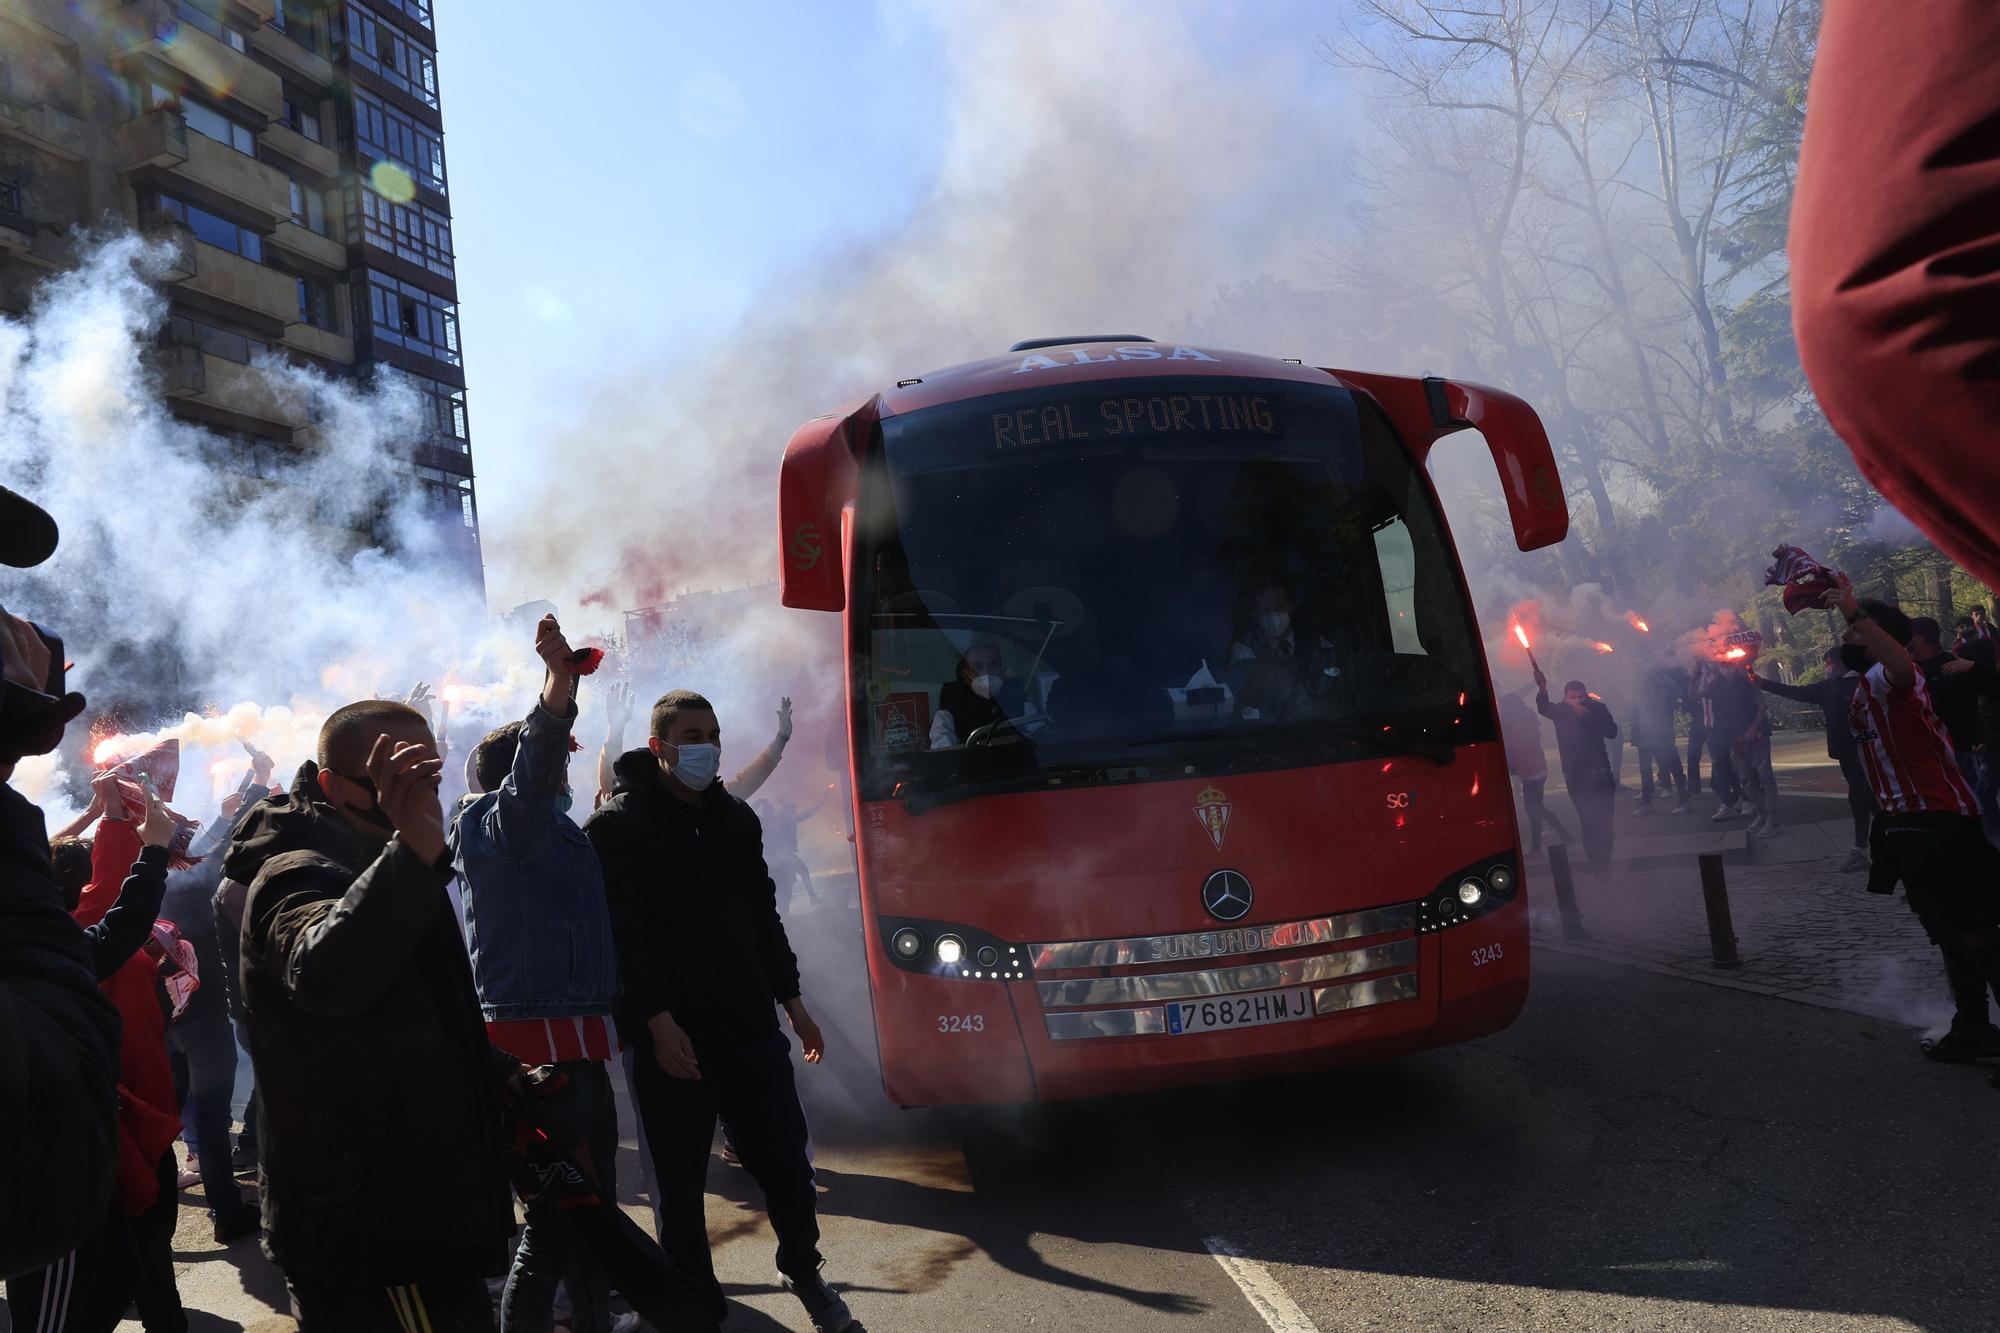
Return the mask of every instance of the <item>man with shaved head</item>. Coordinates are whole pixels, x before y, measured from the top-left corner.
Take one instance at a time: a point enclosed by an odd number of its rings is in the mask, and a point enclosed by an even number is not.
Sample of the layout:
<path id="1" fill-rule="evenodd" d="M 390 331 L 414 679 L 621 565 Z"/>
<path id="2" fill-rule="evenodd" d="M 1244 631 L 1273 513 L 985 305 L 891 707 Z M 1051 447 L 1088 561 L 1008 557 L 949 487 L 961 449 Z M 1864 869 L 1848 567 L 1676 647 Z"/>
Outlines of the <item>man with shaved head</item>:
<path id="1" fill-rule="evenodd" d="M 494 1321 L 484 1278 L 501 1270 L 514 1220 L 501 1139 L 501 1088 L 518 1063 L 496 1052 L 487 1040 L 467 955 L 446 890 L 453 872 L 438 792 L 441 761 L 425 716 L 395 701 L 367 700 L 336 709 L 319 732 L 317 762 L 303 765 L 292 789 L 260 804 L 236 835 L 225 867 L 230 878 L 249 884 L 241 941 L 241 973 L 248 1037 L 264 1111 L 260 1129 L 264 1249 L 284 1269 L 301 1329 L 491 1330 Z"/>

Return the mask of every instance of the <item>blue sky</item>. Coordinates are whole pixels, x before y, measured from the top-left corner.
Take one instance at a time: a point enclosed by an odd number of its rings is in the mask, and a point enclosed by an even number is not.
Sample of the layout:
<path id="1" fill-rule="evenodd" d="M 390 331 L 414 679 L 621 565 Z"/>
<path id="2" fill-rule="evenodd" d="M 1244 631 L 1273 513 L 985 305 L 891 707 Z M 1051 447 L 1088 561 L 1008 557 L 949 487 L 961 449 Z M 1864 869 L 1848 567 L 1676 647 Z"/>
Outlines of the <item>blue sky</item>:
<path id="1" fill-rule="evenodd" d="M 787 296 L 785 280 L 830 255 L 892 245 L 897 230 L 939 187 L 955 96 L 951 63 L 954 21 L 993 13 L 908 0 L 876 6 L 780 0 L 748 6 L 606 0 L 568 10 L 517 0 L 436 0 L 436 21 L 474 448 L 491 564 L 506 562 L 507 529 L 533 510 L 553 441 L 585 416 L 597 385 L 651 375 Z M 1242 70 L 1279 114 L 1326 120 L 1340 77 L 1317 58 L 1316 39 L 1337 21 L 1339 4 L 1286 1 L 1243 8 L 1156 4 L 1107 10 L 1092 2 L 1046 5 L 1046 21 L 1020 27 L 1054 45 L 1087 26 L 1101 50 L 1107 12 L 1119 24 L 1167 23 L 1193 31 L 1176 39 L 1233 79 Z M 516 578 L 495 569 L 495 600 L 504 603 Z M 1020 331 L 995 327 L 990 342 L 1002 347 Z M 1213 298 L 1212 290 L 1187 293 L 1191 310 Z M 1233 221 L 1221 225 L 1259 226 L 1254 211 Z M 1061 181 L 1063 162 L 1049 161 L 1050 178 Z"/>

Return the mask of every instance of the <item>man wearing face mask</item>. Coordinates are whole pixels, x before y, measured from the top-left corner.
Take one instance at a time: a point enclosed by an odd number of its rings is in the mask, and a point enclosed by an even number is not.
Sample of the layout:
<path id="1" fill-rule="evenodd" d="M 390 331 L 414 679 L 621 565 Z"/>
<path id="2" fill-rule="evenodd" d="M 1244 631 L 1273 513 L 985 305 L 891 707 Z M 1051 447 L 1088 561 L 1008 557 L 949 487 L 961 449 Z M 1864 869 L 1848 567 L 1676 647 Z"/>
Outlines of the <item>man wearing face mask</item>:
<path id="1" fill-rule="evenodd" d="M 1024 716 L 1027 711 L 1026 700 L 1019 688 L 1005 681 L 1001 649 L 988 641 L 977 641 L 967 648 L 959 663 L 954 680 L 943 684 L 929 734 L 930 749 L 958 746 L 982 728 Z"/>
<path id="2" fill-rule="evenodd" d="M 1258 586 L 1250 601 L 1248 621 L 1229 649 L 1228 677 L 1242 715 L 1249 718 L 1282 719 L 1297 714 L 1336 682 L 1339 673 L 1333 666 L 1332 645 L 1318 635 L 1302 636 L 1296 621 L 1294 603 L 1290 592 L 1282 583 L 1268 582 Z"/>
<path id="3" fill-rule="evenodd" d="M 628 751 L 615 762 L 615 789 L 584 828 L 602 863 L 624 990 L 618 1016 L 621 1033 L 641 1053 L 634 1065 L 634 1092 L 658 1183 L 660 1242 L 670 1260 L 705 1292 L 719 1323 L 727 1316 L 727 1304 L 713 1272 L 705 1226 L 705 1180 L 718 1116 L 725 1121 L 742 1164 L 761 1188 L 778 1242 L 776 1267 L 821 1333 L 860 1329 L 847 1306 L 820 1274 L 816 1192 L 787 1038 L 776 1020 L 782 1006 L 809 1065 L 823 1057 L 822 1035 L 802 999 L 798 966 L 780 918 L 757 815 L 718 783 L 721 731 L 711 703 L 689 690 L 667 693 L 653 706 L 648 749 Z"/>
<path id="4" fill-rule="evenodd" d="M 293 789 L 260 802 L 237 831 L 224 866 L 229 878 L 246 884 L 240 971 L 247 1031 L 263 1112 L 260 1128 L 263 1248 L 284 1271 L 302 1333 L 324 1329 L 491 1330 L 493 1317 L 484 1279 L 502 1269 L 514 1214 L 502 1143 L 502 1087 L 521 1066 L 489 1044 L 463 939 L 446 890 L 454 871 L 438 794 L 440 763 L 427 719 L 401 702 L 368 699 L 336 709 L 319 732 L 316 763 L 303 765 Z"/>
<path id="5" fill-rule="evenodd" d="M 528 1065 L 554 1065 L 564 1076 L 560 1089 L 539 1099 L 542 1112 L 581 1132 L 601 1196 L 615 1197 L 616 1112 L 605 1063 L 618 1051 L 611 1018 L 618 989 L 616 954 L 598 859 L 572 815 L 568 769 L 578 681 L 570 648 L 553 614 L 538 623 L 534 647 L 546 670 L 542 693 L 526 719 L 491 731 L 473 752 L 479 793 L 461 800 L 450 830 L 454 864 L 464 889 L 465 926 L 479 1001 L 491 1043 Z M 549 1194 L 528 1204 L 525 1229 L 501 1300 L 501 1330 L 548 1333 L 557 1285 L 568 1275 L 573 1328 L 579 1333 L 609 1329 L 608 1281 L 602 1267 Z"/>

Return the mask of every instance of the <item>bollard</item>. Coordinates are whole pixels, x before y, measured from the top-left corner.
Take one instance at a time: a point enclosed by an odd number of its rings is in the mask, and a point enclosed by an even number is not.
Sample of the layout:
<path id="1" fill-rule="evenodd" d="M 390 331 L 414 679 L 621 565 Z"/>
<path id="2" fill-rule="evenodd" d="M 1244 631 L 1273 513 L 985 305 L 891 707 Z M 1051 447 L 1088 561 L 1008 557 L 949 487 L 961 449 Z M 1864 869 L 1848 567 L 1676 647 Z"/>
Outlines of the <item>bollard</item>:
<path id="1" fill-rule="evenodd" d="M 1563 938 L 1571 942 L 1586 938 L 1575 896 L 1573 879 L 1566 846 L 1560 843 L 1548 845 L 1546 852 L 1561 922 Z"/>
<path id="2" fill-rule="evenodd" d="M 1698 855 L 1702 889 L 1709 929 L 1713 962 L 1718 968 L 1738 965 L 1737 939 L 1734 933 L 1722 857 L 1718 852 Z"/>

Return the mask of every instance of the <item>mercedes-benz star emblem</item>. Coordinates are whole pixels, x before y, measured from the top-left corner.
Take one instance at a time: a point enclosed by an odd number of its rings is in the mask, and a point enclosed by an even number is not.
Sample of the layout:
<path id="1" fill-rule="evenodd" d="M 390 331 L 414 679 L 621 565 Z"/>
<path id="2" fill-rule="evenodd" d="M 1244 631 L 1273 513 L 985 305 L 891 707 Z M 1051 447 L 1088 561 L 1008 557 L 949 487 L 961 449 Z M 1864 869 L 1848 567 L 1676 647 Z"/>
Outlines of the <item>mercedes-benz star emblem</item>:
<path id="1" fill-rule="evenodd" d="M 1253 895 L 1249 880 L 1239 872 L 1225 869 L 1216 871 L 1207 878 L 1202 887 L 1201 894 L 1202 903 L 1211 916 L 1220 921 L 1233 922 L 1242 918 L 1251 910 Z"/>

